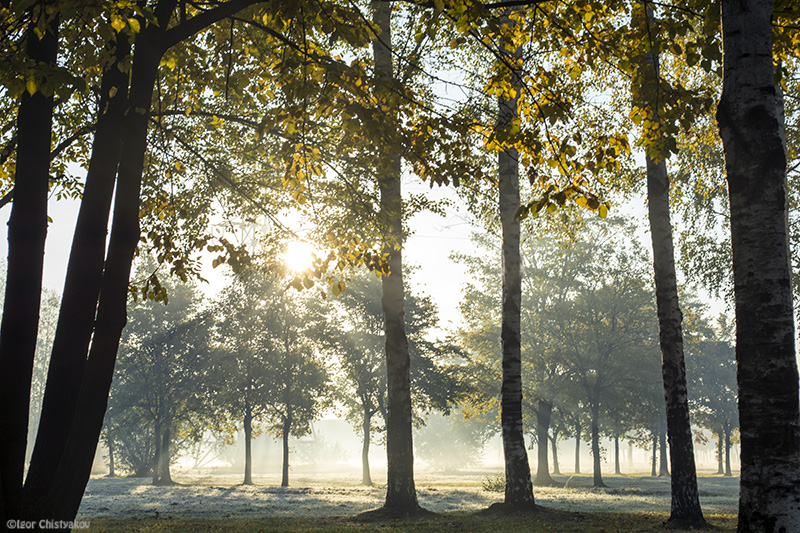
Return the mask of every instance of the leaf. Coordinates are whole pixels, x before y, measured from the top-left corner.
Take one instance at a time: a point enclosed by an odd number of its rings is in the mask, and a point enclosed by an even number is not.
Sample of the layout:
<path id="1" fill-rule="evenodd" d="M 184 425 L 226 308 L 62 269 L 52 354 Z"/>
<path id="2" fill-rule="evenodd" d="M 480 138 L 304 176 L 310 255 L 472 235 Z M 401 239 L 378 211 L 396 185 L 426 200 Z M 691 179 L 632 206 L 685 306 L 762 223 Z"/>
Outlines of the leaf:
<path id="1" fill-rule="evenodd" d="M 116 16 L 112 16 L 111 26 L 113 27 L 116 32 L 120 32 L 121 30 L 125 28 L 126 24 L 120 17 Z"/>
<path id="2" fill-rule="evenodd" d="M 26 89 L 30 96 L 32 96 L 36 93 L 37 89 L 37 85 L 35 80 L 33 78 L 29 78 L 26 83 Z"/>
<path id="3" fill-rule="evenodd" d="M 141 28 L 140 23 L 137 19 L 132 18 L 128 18 L 127 22 L 131 29 L 134 33 L 139 33 Z"/>
<path id="4" fill-rule="evenodd" d="M 601 219 L 605 219 L 606 218 L 608 213 L 608 209 L 606 205 L 604 204 L 603 204 L 599 206 L 598 210 L 598 214 Z"/>

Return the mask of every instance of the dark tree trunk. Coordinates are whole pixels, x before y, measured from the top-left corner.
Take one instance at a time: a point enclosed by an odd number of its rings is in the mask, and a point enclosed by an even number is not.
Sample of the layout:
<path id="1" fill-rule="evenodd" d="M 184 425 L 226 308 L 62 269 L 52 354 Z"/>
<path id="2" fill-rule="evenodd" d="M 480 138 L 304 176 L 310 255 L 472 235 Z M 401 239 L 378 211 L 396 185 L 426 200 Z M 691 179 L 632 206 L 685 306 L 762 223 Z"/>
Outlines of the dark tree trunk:
<path id="1" fill-rule="evenodd" d="M 736 315 L 736 345 L 739 408 L 741 435 L 741 465 L 739 511 L 739 531 L 796 531 L 800 529 L 800 419 L 788 239 L 786 157 L 783 118 L 775 85 L 772 49 L 772 0 L 726 0 L 721 3 L 723 47 L 723 88 L 717 114 L 724 150 L 729 194 Z"/>
<path id="2" fill-rule="evenodd" d="M 370 475 L 369 453 L 371 438 L 371 419 L 372 415 L 366 407 L 364 409 L 364 417 L 362 429 L 363 433 L 362 456 L 362 484 L 366 486 L 372 486 L 371 473 Z"/>
<path id="3" fill-rule="evenodd" d="M 521 349 L 521 328 L 520 324 L 522 279 L 520 249 L 520 221 L 517 215 L 520 205 L 518 152 L 512 145 L 498 152 L 499 207 L 502 230 L 502 312 L 501 333 L 502 355 L 501 423 L 506 477 L 505 504 L 517 507 L 533 507 L 535 503 L 533 494 L 530 468 L 525 444 L 522 411 Z M 507 99 L 501 96 L 498 100 L 497 128 L 500 133 L 511 128 L 513 121 L 518 118 L 517 98 Z M 512 54 L 507 52 L 504 59 L 515 68 L 511 75 L 515 77 L 522 50 L 518 49 Z M 512 25 L 510 19 L 505 18 L 505 25 Z M 514 86 L 520 91 L 519 81 L 515 81 Z"/>
<path id="4" fill-rule="evenodd" d="M 283 458 L 282 461 L 282 476 L 281 487 L 289 487 L 289 439 L 292 422 L 291 409 L 284 421 L 282 435 Z"/>
<path id="5" fill-rule="evenodd" d="M 108 46 L 116 48 L 115 59 L 103 75 L 97 121 L 91 157 L 68 264 L 58 323 L 49 365 L 47 385 L 43 399 L 39 429 L 26 481 L 26 497 L 46 492 L 63 453 L 78 396 L 92 333 L 103 272 L 109 215 L 120 154 L 128 89 L 128 74 L 119 70 L 119 63 L 129 55 L 130 46 L 124 34 L 120 32 L 116 43 Z M 117 89 L 114 98 L 109 97 L 113 87 Z"/>
<path id="6" fill-rule="evenodd" d="M 725 439 L 724 443 L 725 449 L 725 470 L 724 477 L 731 477 L 732 475 L 730 456 L 731 444 L 730 433 L 731 435 L 730 426 L 725 426 Z"/>
<path id="7" fill-rule="evenodd" d="M 171 457 L 170 449 L 171 443 L 171 435 L 170 424 L 168 423 L 164 425 L 160 445 L 160 449 L 158 455 L 159 469 L 159 476 L 155 484 L 161 486 L 168 486 L 176 484 L 171 477 L 170 467 Z"/>
<path id="8" fill-rule="evenodd" d="M 659 433 L 659 452 L 660 450 L 659 459 L 659 477 L 668 476 L 670 475 L 668 464 L 667 440 L 665 431 L 662 429 Z"/>
<path id="9" fill-rule="evenodd" d="M 542 400 L 538 401 L 537 416 L 537 454 L 538 460 L 537 473 L 534 482 L 535 485 L 546 486 L 550 486 L 555 484 L 549 473 L 548 454 L 549 429 L 552 411 L 552 403 Z"/>
<path id="10" fill-rule="evenodd" d="M 109 424 L 107 428 L 107 443 L 108 449 L 109 471 L 108 477 L 115 477 L 115 465 L 114 454 L 115 444 L 113 432 Z"/>
<path id="11" fill-rule="evenodd" d="M 657 477 L 657 462 L 658 440 L 658 434 L 653 434 L 652 449 L 651 472 L 651 477 Z"/>
<path id="12" fill-rule="evenodd" d="M 575 425 L 575 461 L 574 474 L 581 474 L 580 465 L 580 454 L 581 432 L 581 424 L 578 420 Z"/>
<path id="13" fill-rule="evenodd" d="M 615 434 L 614 439 L 614 454 L 615 474 L 619 475 L 621 474 L 620 463 L 620 455 L 619 440 L 619 436 Z"/>
<path id="14" fill-rule="evenodd" d="M 252 476 L 252 410 L 248 402 L 247 404 L 246 402 L 243 422 L 245 438 L 245 459 L 244 476 L 243 485 L 253 485 Z"/>
<path id="15" fill-rule="evenodd" d="M 384 509 L 397 514 L 411 514 L 420 511 L 415 488 L 413 464 L 412 418 L 410 381 L 410 363 L 407 339 L 405 329 L 402 248 L 403 241 L 402 224 L 401 162 L 399 153 L 395 146 L 396 131 L 388 129 L 396 127 L 396 109 L 391 105 L 383 102 L 386 128 L 384 139 L 386 145 L 380 148 L 383 154 L 383 160 L 379 169 L 380 203 L 380 213 L 386 240 L 384 251 L 388 256 L 390 274 L 382 278 L 382 305 L 385 321 L 387 368 L 387 418 L 386 422 L 387 474 L 387 491 Z M 391 46 L 391 3 L 377 1 L 373 3 L 375 24 L 381 31 L 379 40 L 374 41 L 373 48 L 376 76 L 386 82 L 393 78 Z"/>
<path id="16" fill-rule="evenodd" d="M 52 482 L 26 490 L 26 506 L 33 517 L 50 517 L 61 520 L 73 520 L 77 511 L 90 474 L 95 451 L 105 412 L 121 333 L 126 321 L 126 308 L 132 259 L 139 240 L 139 208 L 140 188 L 146 142 L 147 122 L 158 65 L 163 51 L 160 45 L 161 30 L 150 24 L 138 35 L 131 80 L 131 89 L 123 139 L 115 199 L 113 223 L 106 258 L 93 336 L 69 433 L 61 459 L 55 472 L 45 473 Z M 161 1 L 156 10 L 156 15 L 165 27 L 168 15 L 174 7 L 175 0 Z M 46 442 L 40 456 L 47 456 Z"/>
<path id="17" fill-rule="evenodd" d="M 160 467 L 161 463 L 160 459 L 162 435 L 162 427 L 159 419 L 155 420 L 153 437 L 154 439 L 152 471 L 152 485 L 158 485 L 160 477 Z"/>
<path id="18" fill-rule="evenodd" d="M 689 411 L 682 332 L 682 313 L 679 306 L 669 205 L 669 191 L 670 185 L 665 158 L 667 154 L 659 139 L 650 139 L 646 152 L 648 204 L 656 291 L 656 299 L 662 358 L 662 373 L 667 415 L 667 428 L 673 472 L 671 480 L 671 513 L 667 523 L 685 528 L 706 526 L 700 506 Z M 638 105 L 647 110 L 650 122 L 657 125 L 660 121 L 659 58 L 658 38 L 650 30 L 655 27 L 652 9 L 645 5 L 634 7 L 634 24 L 638 25 L 642 37 L 649 45 L 645 54 L 640 59 L 638 82 Z"/>
<path id="19" fill-rule="evenodd" d="M 724 475 L 724 468 L 723 463 L 724 451 L 723 447 L 724 445 L 723 441 L 724 437 L 724 431 L 721 426 L 718 433 L 718 437 L 716 457 L 718 465 L 718 469 L 717 474 Z"/>
<path id="20" fill-rule="evenodd" d="M 607 487 L 602 478 L 600 441 L 599 422 L 599 405 L 596 404 L 591 406 L 591 442 L 593 461 L 593 487 L 598 488 Z"/>
<path id="21" fill-rule="evenodd" d="M 558 453 L 558 435 L 559 433 L 556 427 L 553 432 L 552 438 L 550 439 L 551 445 L 551 449 L 553 461 L 553 475 L 561 475 L 559 466 Z"/>
<path id="22" fill-rule="evenodd" d="M 21 97 L 17 119 L 17 157 L 13 191 L 14 199 L 8 224 L 8 254 L 4 303 L 0 336 L 0 426 L 2 433 L 0 440 L 0 485 L 2 492 L 3 525 L 7 519 L 21 519 L 23 515 L 22 488 L 27 439 L 31 383 L 37 337 L 45 244 L 47 229 L 47 202 L 49 182 L 53 97 L 48 97 L 37 91 L 31 96 L 26 90 Z M 30 27 L 25 46 L 27 56 L 36 64 L 46 68 L 55 65 L 58 45 L 58 17 L 48 22 L 41 40 Z M 45 2 L 42 8 L 52 6 L 52 2 Z"/>

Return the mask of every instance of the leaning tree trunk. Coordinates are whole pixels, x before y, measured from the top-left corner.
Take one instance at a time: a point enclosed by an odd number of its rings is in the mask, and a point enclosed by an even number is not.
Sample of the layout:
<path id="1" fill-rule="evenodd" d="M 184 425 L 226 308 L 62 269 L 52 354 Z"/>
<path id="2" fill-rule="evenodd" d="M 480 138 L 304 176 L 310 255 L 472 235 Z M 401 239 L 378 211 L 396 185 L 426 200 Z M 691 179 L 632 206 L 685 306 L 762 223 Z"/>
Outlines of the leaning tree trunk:
<path id="1" fill-rule="evenodd" d="M 124 124 L 123 141 L 116 189 L 113 221 L 106 257 L 94 330 L 74 414 L 68 427 L 69 433 L 62 453 L 55 442 L 52 452 L 62 454 L 56 471 L 44 472 L 45 482 L 35 484 L 29 492 L 26 483 L 26 513 L 33 518 L 50 518 L 69 521 L 74 519 L 91 472 L 91 467 L 107 404 L 120 337 L 125 324 L 129 280 L 133 256 L 139 241 L 139 207 L 140 189 L 146 143 L 147 122 L 157 70 L 163 49 L 160 45 L 158 30 L 151 24 L 138 35 L 131 80 L 131 88 L 127 115 Z M 158 6 L 170 12 L 176 3 L 171 0 Z M 48 444 L 44 443 L 40 457 L 48 456 Z"/>
<path id="2" fill-rule="evenodd" d="M 772 50 L 772 2 L 768 0 L 724 0 L 721 4 L 723 45 L 723 88 L 717 114 L 724 150 L 729 194 L 737 333 L 736 344 L 738 395 L 741 435 L 741 462 L 739 512 L 739 531 L 800 531 L 800 406 L 798 402 L 798 374 L 795 348 L 790 266 L 788 248 L 786 153 L 782 111 L 775 85 Z"/>
<path id="3" fill-rule="evenodd" d="M 246 402 L 243 420 L 243 424 L 245 440 L 245 460 L 243 485 L 253 485 L 252 474 L 252 419 L 253 421 L 252 410 L 250 404 Z"/>
<path id="4" fill-rule="evenodd" d="M 655 26 L 652 8 L 645 5 L 635 6 L 633 17 L 645 44 L 644 55 L 640 58 L 634 100 L 641 109 L 646 110 L 651 130 L 642 132 L 646 139 L 647 194 L 656 291 L 656 301 L 662 358 L 662 374 L 666 405 L 667 429 L 673 474 L 671 478 L 671 512 L 667 523 L 685 528 L 706 526 L 700 504 L 697 483 L 687 390 L 682 331 L 682 314 L 679 305 L 669 202 L 670 183 L 665 159 L 668 154 L 659 139 L 660 108 L 659 39 L 650 32 Z M 662 453 L 662 475 L 664 468 L 664 458 Z"/>
<path id="5" fill-rule="evenodd" d="M 502 355 L 501 422 L 506 477 L 505 504 L 517 507 L 531 507 L 535 505 L 529 464 L 524 439 L 522 407 L 521 349 L 521 283 L 522 279 L 520 249 L 520 223 L 518 212 L 520 204 L 518 150 L 511 144 L 498 153 L 499 207 L 502 230 L 502 312 L 501 333 Z M 500 96 L 498 100 L 498 114 L 497 125 L 498 135 L 503 134 L 511 129 L 514 121 L 518 120 L 517 99 Z M 518 93 L 521 88 L 518 78 L 521 49 L 517 48 L 513 54 L 505 52 L 503 56 L 505 64 L 501 66 L 512 81 L 512 85 Z M 505 25 L 509 26 L 513 23 L 506 16 Z"/>
<path id="6" fill-rule="evenodd" d="M 388 254 L 390 273 L 382 278 L 382 306 L 385 322 L 385 343 L 387 362 L 387 411 L 386 430 L 387 466 L 387 491 L 384 510 L 397 514 L 413 514 L 420 510 L 415 489 L 413 463 L 412 416 L 410 382 L 410 360 L 405 326 L 402 251 L 403 238 L 402 226 L 401 162 L 399 153 L 395 145 L 397 112 L 394 104 L 386 100 L 382 102 L 385 117 L 384 145 L 378 148 L 384 160 L 379 163 L 380 217 L 385 235 L 384 252 Z M 376 77 L 383 83 L 389 83 L 393 78 L 391 38 L 391 2 L 374 1 L 373 5 L 375 25 L 380 29 L 380 34 L 373 44 Z"/>
<path id="7" fill-rule="evenodd" d="M 537 454 L 538 460 L 537 473 L 534 482 L 535 485 L 542 486 L 548 486 L 556 484 L 549 474 L 548 455 L 549 428 L 552 412 L 552 403 L 539 399 L 537 411 Z"/>
<path id="8" fill-rule="evenodd" d="M 97 122 L 90 160 L 67 269 L 57 328 L 51 352 L 47 384 L 43 398 L 39 429 L 25 485 L 26 501 L 32 495 L 41 494 L 48 489 L 52 472 L 56 469 L 61 458 L 74 412 L 92 334 L 103 273 L 108 223 L 122 141 L 124 117 L 128 92 L 128 73 L 119 69 L 120 63 L 129 57 L 130 45 L 124 33 L 119 33 L 116 42 L 106 46 L 114 49 L 114 60 L 107 68 L 102 79 Z"/>
<path id="9" fill-rule="evenodd" d="M 593 460 L 593 487 L 598 488 L 607 487 L 602 478 L 601 455 L 600 445 L 599 416 L 599 405 L 595 402 L 591 407 L 591 444 Z"/>
<path id="10" fill-rule="evenodd" d="M 17 156 L 13 191 L 14 199 L 8 224 L 8 255 L 3 313 L 0 328 L 0 426 L 2 433 L 0 440 L 0 486 L 2 490 L 2 523 L 9 519 L 23 519 L 22 485 L 27 441 L 31 384 L 37 338 L 47 222 L 47 203 L 49 183 L 53 98 L 37 90 L 32 95 L 25 91 L 21 97 L 17 119 Z M 37 67 L 50 68 L 56 63 L 58 40 L 58 16 L 47 24 L 41 38 L 29 27 L 25 46 L 26 54 Z M 45 2 L 42 8 L 52 7 L 52 2 Z"/>
<path id="11" fill-rule="evenodd" d="M 362 453 L 362 484 L 366 486 L 372 486 L 371 474 L 370 473 L 369 454 L 371 438 L 371 419 L 372 415 L 367 407 L 364 407 L 364 417 L 362 427 L 363 434 Z"/>

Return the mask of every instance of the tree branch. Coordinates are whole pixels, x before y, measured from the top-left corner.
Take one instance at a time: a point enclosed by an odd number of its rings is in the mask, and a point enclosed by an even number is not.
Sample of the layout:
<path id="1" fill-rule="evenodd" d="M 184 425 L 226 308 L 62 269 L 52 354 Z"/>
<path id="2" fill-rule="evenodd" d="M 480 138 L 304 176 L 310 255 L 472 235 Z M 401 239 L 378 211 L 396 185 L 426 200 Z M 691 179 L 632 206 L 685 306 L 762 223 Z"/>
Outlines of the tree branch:
<path id="1" fill-rule="evenodd" d="M 261 0 L 229 0 L 209 10 L 203 12 L 182 23 L 177 26 L 166 31 L 164 37 L 164 51 L 219 21 L 223 19 L 231 16 L 246 8 L 259 2 Z"/>

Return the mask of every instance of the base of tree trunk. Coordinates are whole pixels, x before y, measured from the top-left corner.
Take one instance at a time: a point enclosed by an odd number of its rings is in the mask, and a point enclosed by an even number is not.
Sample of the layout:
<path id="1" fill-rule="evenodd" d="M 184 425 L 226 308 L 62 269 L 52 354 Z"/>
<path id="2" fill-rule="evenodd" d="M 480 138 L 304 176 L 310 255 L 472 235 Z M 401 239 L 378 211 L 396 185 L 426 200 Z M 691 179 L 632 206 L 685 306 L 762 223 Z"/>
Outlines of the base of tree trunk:
<path id="1" fill-rule="evenodd" d="M 702 515 L 698 517 L 692 517 L 676 518 L 670 517 L 663 525 L 665 529 L 684 530 L 715 529 L 715 528 L 706 521 Z"/>
<path id="2" fill-rule="evenodd" d="M 377 509 L 366 511 L 355 516 L 353 521 L 365 523 L 378 522 L 394 519 L 415 518 L 423 518 L 436 516 L 436 513 L 432 512 L 417 505 L 413 507 L 381 507 Z"/>
<path id="3" fill-rule="evenodd" d="M 159 480 L 153 483 L 154 486 L 178 486 L 181 484 L 171 479 L 166 479 L 168 480 Z"/>
<path id="4" fill-rule="evenodd" d="M 490 516 L 495 515 L 503 515 L 501 516 L 513 515 L 534 514 L 539 511 L 539 507 L 534 503 L 514 503 L 498 502 L 493 504 L 488 508 L 477 513 L 477 514 Z"/>
<path id="5" fill-rule="evenodd" d="M 594 482 L 592 488 L 595 489 L 600 489 L 609 488 L 609 486 L 602 481 L 598 481 L 600 482 Z"/>
<path id="6" fill-rule="evenodd" d="M 559 482 L 555 480 L 550 476 L 546 476 L 541 477 L 537 476 L 532 482 L 534 486 L 541 487 L 559 487 L 559 488 L 564 486 L 564 484 Z"/>

